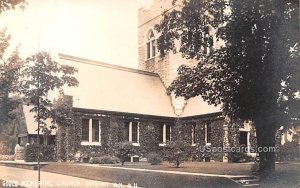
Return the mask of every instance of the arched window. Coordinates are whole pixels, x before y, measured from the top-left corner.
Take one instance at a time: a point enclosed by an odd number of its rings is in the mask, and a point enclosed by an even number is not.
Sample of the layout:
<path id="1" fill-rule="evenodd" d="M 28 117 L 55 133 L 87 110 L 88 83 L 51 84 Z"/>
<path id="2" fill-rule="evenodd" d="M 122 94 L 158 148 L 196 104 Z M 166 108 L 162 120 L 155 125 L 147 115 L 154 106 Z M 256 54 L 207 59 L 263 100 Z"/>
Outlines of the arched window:
<path id="1" fill-rule="evenodd" d="M 152 30 L 148 33 L 147 40 L 147 45 L 146 43 L 147 49 L 147 59 L 149 59 L 155 56 L 156 54 L 156 50 L 155 37 L 154 33 Z"/>

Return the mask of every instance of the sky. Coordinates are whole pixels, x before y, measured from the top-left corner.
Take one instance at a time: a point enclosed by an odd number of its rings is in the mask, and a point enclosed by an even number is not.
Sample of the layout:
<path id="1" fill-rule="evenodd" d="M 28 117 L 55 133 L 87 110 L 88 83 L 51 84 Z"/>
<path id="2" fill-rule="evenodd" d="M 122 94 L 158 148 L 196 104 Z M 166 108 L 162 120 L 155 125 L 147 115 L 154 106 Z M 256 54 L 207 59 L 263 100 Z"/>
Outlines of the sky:
<path id="1" fill-rule="evenodd" d="M 20 44 L 20 52 L 22 57 L 26 57 L 40 51 L 46 51 L 52 54 L 60 53 L 98 61 L 113 64 L 134 68 L 138 68 L 138 9 L 142 7 L 150 7 L 153 0 L 27 0 L 28 4 L 24 10 L 17 9 L 4 12 L 0 16 L 0 29 L 6 27 L 8 32 L 11 36 L 11 48 L 14 48 Z"/>

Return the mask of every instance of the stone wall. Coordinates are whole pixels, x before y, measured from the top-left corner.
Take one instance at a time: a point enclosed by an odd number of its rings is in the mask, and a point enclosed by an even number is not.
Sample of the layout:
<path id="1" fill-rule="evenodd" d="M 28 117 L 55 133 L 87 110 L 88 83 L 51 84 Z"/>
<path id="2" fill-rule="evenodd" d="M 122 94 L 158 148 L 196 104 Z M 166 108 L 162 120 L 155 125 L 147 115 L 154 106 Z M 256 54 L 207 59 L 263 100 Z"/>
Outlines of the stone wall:
<path id="1" fill-rule="evenodd" d="M 192 118 L 183 120 L 171 118 L 157 117 L 149 117 L 137 115 L 127 115 L 106 114 L 94 112 L 90 113 L 80 112 L 74 112 L 74 125 L 65 127 L 59 126 L 59 130 L 57 134 L 57 145 L 60 161 L 75 161 L 76 155 L 80 157 L 80 161 L 88 161 L 88 158 L 95 156 L 112 155 L 116 154 L 116 145 L 117 143 L 126 141 L 125 128 L 125 123 L 129 121 L 139 121 L 139 144 L 136 148 L 140 157 L 145 157 L 148 153 L 153 152 L 157 153 L 163 156 L 164 146 L 159 146 L 159 127 L 163 124 L 167 124 L 171 125 L 171 140 L 179 138 L 183 138 L 192 145 L 192 123 L 196 123 L 196 132 L 195 137 L 197 145 L 193 146 L 195 152 L 199 146 L 205 146 L 205 141 L 204 137 L 205 133 L 205 123 L 210 122 L 212 126 L 212 138 L 211 145 L 217 147 L 222 147 L 223 141 L 223 128 L 224 120 L 217 117 L 204 117 Z M 101 145 L 97 146 L 87 145 L 81 145 L 82 118 L 88 118 L 99 119 L 101 123 Z M 211 155 L 210 160 L 221 161 L 223 154 L 221 153 L 215 153 Z M 198 156 L 197 160 L 200 160 Z"/>

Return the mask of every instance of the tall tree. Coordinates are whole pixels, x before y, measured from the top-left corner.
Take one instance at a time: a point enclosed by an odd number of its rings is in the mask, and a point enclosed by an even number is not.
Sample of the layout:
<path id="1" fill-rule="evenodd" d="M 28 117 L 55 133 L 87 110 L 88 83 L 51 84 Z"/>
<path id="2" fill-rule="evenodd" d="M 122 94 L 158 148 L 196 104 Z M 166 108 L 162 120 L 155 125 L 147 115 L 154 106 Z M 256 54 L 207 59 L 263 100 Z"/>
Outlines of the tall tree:
<path id="1" fill-rule="evenodd" d="M 19 57 L 19 54 L 17 49 L 11 54 L 10 54 L 9 58 L 5 58 L 9 44 L 10 36 L 6 34 L 6 29 L 2 29 L 0 32 L 0 141 L 7 146 L 12 144 L 11 140 L 6 138 L 13 138 L 15 134 L 11 134 L 10 135 L 11 131 L 4 131 L 12 128 L 8 128 L 10 120 L 14 119 L 16 114 L 12 113 L 20 104 L 20 100 L 16 97 L 11 97 L 11 94 L 17 92 L 18 87 L 16 87 L 18 83 L 19 71 L 22 65 L 22 61 Z M 0 0 L 0 14 L 4 12 L 18 7 L 22 9 L 25 8 L 26 4 L 25 0 Z"/>
<path id="2" fill-rule="evenodd" d="M 6 34 L 6 29 L 3 29 L 0 33 L 0 126 L 2 126 L 8 122 L 9 120 L 14 118 L 14 114 L 12 112 L 18 105 L 21 101 L 16 97 L 12 97 L 12 93 L 17 93 L 19 88 L 19 82 L 20 70 L 23 62 L 20 57 L 17 49 L 11 54 L 6 53 L 7 49 L 9 46 L 9 42 L 10 36 Z"/>
<path id="3" fill-rule="evenodd" d="M 8 10 L 15 9 L 16 7 L 20 7 L 18 8 L 24 9 L 26 5 L 26 1 L 24 0 L 0 0 L 0 13 L 1 13 Z"/>
<path id="4" fill-rule="evenodd" d="M 275 132 L 280 126 L 291 124 L 291 120 L 299 116 L 299 106 L 294 105 L 300 101 L 296 94 L 300 89 L 300 70 L 299 47 L 300 43 L 299 28 L 299 0 L 284 1 L 280 0 L 184 0 L 182 9 L 164 13 L 164 17 L 160 24 L 155 27 L 161 35 L 158 39 L 158 46 L 162 56 L 166 54 L 171 50 L 182 53 L 183 57 L 199 61 L 198 65 L 194 67 L 181 66 L 178 70 L 179 77 L 169 86 L 169 92 L 173 92 L 178 96 L 184 96 L 186 99 L 201 95 L 209 104 L 217 105 L 222 104 L 224 113 L 233 119 L 251 120 L 256 128 L 258 147 L 275 147 Z M 275 169 L 275 152 L 260 152 L 260 171 L 266 175 Z M 209 48 L 213 46 L 215 41 L 221 41 L 225 44 L 207 53 Z"/>
<path id="5" fill-rule="evenodd" d="M 73 67 L 65 65 L 61 65 L 57 62 L 53 60 L 49 54 L 45 52 L 40 52 L 27 58 L 22 71 L 22 77 L 23 81 L 22 86 L 22 93 L 24 97 L 27 104 L 32 106 L 30 111 L 36 114 L 34 117 L 37 124 L 38 137 L 37 141 L 39 145 L 40 131 L 46 133 L 50 131 L 53 127 L 53 125 L 47 125 L 46 120 L 49 119 L 54 119 L 53 114 L 55 114 L 53 111 L 53 106 L 52 102 L 48 97 L 50 91 L 59 90 L 65 85 L 70 87 L 78 85 L 78 81 L 73 75 L 77 70 Z M 40 159 L 38 153 L 38 181 L 40 181 Z M 40 154 L 40 146 L 38 152 Z"/>

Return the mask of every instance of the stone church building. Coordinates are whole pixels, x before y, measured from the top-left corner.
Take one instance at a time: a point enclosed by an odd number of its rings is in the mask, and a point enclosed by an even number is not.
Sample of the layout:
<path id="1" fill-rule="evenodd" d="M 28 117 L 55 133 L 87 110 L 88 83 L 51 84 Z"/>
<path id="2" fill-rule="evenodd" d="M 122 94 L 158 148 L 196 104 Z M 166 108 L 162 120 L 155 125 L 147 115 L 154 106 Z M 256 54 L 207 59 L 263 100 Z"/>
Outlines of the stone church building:
<path id="1" fill-rule="evenodd" d="M 157 34 L 154 29 L 154 25 L 159 23 L 162 17 L 161 12 L 172 9 L 171 1 L 155 0 L 151 8 L 139 10 L 138 33 L 138 48 L 139 64 L 138 69 L 133 69 L 89 60 L 63 54 L 59 54 L 59 63 L 75 66 L 79 70 L 75 76 L 79 82 L 78 87 L 64 89 L 65 99 L 72 107 L 74 126 L 57 126 L 56 135 L 57 155 L 70 161 L 76 155 L 80 155 L 83 161 L 87 161 L 91 156 L 102 155 L 110 155 L 118 142 L 128 141 L 141 150 L 140 154 L 131 157 L 132 161 L 142 160 L 150 152 L 162 153 L 167 142 L 176 140 L 181 137 L 195 149 L 201 146 L 222 147 L 229 146 L 234 147 L 255 145 L 256 139 L 255 131 L 248 122 L 242 123 L 231 123 L 222 114 L 219 106 L 208 105 L 200 96 L 187 100 L 167 95 L 166 89 L 177 76 L 177 68 L 183 64 L 194 66 L 196 62 L 183 59 L 180 54 L 168 53 L 164 59 L 160 58 L 156 44 Z M 216 152 L 209 155 L 209 160 L 220 161 L 227 161 L 226 153 Z M 22 134 L 22 138 L 28 141 L 30 134 L 26 129 Z M 35 123 L 27 123 L 27 127 L 35 126 Z M 195 156 L 199 160 L 203 160 L 205 156 Z M 29 121 L 29 117 L 25 111 L 25 120 Z"/>

